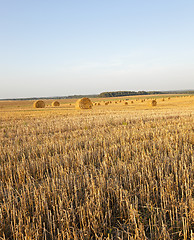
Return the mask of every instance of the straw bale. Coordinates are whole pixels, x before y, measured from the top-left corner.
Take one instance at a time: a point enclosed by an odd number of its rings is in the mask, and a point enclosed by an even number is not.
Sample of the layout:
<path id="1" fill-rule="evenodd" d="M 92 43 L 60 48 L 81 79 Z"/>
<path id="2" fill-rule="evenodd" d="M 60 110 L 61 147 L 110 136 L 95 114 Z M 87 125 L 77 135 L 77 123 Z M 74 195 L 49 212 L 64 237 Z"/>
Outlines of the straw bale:
<path id="1" fill-rule="evenodd" d="M 33 105 L 35 109 L 36 108 L 44 108 L 45 106 L 45 102 L 41 100 L 36 100 L 38 101 L 35 101 Z"/>
<path id="2" fill-rule="evenodd" d="M 91 109 L 93 105 L 90 99 L 85 97 L 83 98 L 82 98 L 78 100 L 77 101 L 75 105 L 75 108 L 78 109 Z"/>
<path id="3" fill-rule="evenodd" d="M 156 106 L 157 105 L 157 101 L 156 100 L 152 100 L 152 106 Z"/>
<path id="4" fill-rule="evenodd" d="M 60 103 L 58 101 L 54 101 L 53 103 L 52 101 L 52 106 L 57 107 L 55 106 L 60 106 Z"/>

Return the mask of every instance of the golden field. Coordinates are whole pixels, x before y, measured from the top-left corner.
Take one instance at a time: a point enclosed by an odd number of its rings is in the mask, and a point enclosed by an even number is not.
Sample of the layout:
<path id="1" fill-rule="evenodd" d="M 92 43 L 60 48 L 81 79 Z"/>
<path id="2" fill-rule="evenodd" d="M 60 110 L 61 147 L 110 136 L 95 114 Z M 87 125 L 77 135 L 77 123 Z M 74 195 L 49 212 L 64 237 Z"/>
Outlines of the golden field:
<path id="1" fill-rule="evenodd" d="M 45 100 L 46 107 L 42 109 L 33 108 L 33 101 L 0 101 L 0 239 L 78 239 L 88 240 L 93 239 L 154 239 L 192 239 L 194 224 L 194 180 L 194 96 L 175 96 L 166 96 L 148 96 L 102 99 L 92 99 L 93 103 L 101 103 L 93 106 L 92 110 L 75 110 L 75 99 L 57 100 L 61 103 L 59 107 L 52 107 L 53 100 Z M 153 107 L 150 102 L 156 97 L 157 106 Z"/>

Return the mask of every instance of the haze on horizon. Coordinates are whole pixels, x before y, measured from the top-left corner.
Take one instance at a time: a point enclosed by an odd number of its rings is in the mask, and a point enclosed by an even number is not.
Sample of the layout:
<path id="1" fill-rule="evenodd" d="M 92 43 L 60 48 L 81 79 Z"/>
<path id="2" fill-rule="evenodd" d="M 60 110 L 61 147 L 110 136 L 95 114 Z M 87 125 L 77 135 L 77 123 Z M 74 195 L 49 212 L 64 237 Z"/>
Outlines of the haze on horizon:
<path id="1" fill-rule="evenodd" d="M 194 89 L 194 30 L 194 0 L 183 1 L 177 0 L 168 1 L 140 0 L 134 1 L 130 0 L 94 1 L 85 0 L 81 1 L 76 0 L 68 1 L 59 0 L 55 1 L 47 0 L 38 1 L 10 0 L 8 1 L 0 1 L 0 65 L 0 99 L 7 98 L 17 98 L 51 96 L 64 96 L 78 94 L 97 94 L 105 91 L 174 90 Z"/>

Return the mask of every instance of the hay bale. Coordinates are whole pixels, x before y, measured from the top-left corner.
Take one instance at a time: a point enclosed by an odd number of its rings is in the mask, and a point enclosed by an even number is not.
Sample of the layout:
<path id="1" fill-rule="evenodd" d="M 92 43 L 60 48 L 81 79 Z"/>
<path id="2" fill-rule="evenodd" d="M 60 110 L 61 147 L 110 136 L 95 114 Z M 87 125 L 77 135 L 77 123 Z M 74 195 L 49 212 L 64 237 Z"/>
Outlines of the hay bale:
<path id="1" fill-rule="evenodd" d="M 60 106 L 60 103 L 58 101 L 54 101 L 53 103 L 52 101 L 52 105 L 53 107 Z"/>
<path id="2" fill-rule="evenodd" d="M 33 105 L 35 109 L 36 108 L 44 108 L 45 106 L 45 102 L 41 100 L 36 100 L 38 101 L 35 101 Z"/>
<path id="3" fill-rule="evenodd" d="M 163 101 L 165 101 L 164 97 L 162 100 Z"/>
<path id="4" fill-rule="evenodd" d="M 93 105 L 90 99 L 85 97 L 83 98 L 82 98 L 78 100 L 77 101 L 75 105 L 75 108 L 78 109 L 91 109 Z"/>
<path id="5" fill-rule="evenodd" d="M 128 102 L 123 103 L 126 105 L 128 105 Z"/>
<path id="6" fill-rule="evenodd" d="M 133 101 L 130 102 L 133 104 Z"/>
<path id="7" fill-rule="evenodd" d="M 105 105 L 108 105 L 109 103 L 110 102 L 105 102 Z"/>
<path id="8" fill-rule="evenodd" d="M 157 101 L 155 100 L 156 99 L 152 100 L 152 106 L 156 106 L 157 105 Z"/>
<path id="9" fill-rule="evenodd" d="M 101 105 L 99 102 L 98 105 Z"/>

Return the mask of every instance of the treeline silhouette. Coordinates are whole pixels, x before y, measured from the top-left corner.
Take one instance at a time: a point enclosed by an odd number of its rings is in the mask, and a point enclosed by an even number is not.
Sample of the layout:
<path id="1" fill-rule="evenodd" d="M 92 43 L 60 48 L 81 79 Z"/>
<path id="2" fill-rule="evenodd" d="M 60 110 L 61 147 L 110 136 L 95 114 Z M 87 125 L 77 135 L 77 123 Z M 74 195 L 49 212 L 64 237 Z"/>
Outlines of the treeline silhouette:
<path id="1" fill-rule="evenodd" d="M 135 92 L 137 91 L 116 91 L 114 92 L 103 92 L 99 94 L 99 97 L 103 97 L 101 98 L 108 97 L 114 97 L 127 96 L 142 95 L 160 94 L 162 94 L 162 92 L 158 91 L 150 91 L 152 92 L 141 91 Z"/>
<path id="2" fill-rule="evenodd" d="M 121 91 L 107 92 L 103 92 L 99 94 L 99 97 L 105 98 L 106 97 L 115 97 L 126 96 L 143 95 L 147 95 L 164 94 L 194 94 L 194 91 L 193 90 L 189 90 L 187 91 L 136 91 L 138 92 L 134 91 Z"/>
<path id="3" fill-rule="evenodd" d="M 0 101 L 7 100 L 29 100 L 46 99 L 71 99 L 76 98 L 76 99 L 84 97 L 93 98 L 101 98 L 116 97 L 127 96 L 142 95 L 146 95 L 165 94 L 194 94 L 194 90 L 177 90 L 175 91 L 117 91 L 107 92 L 103 92 L 99 94 L 81 95 L 60 96 L 40 97 L 21 98 L 14 98 L 4 99 L 0 99 Z"/>

